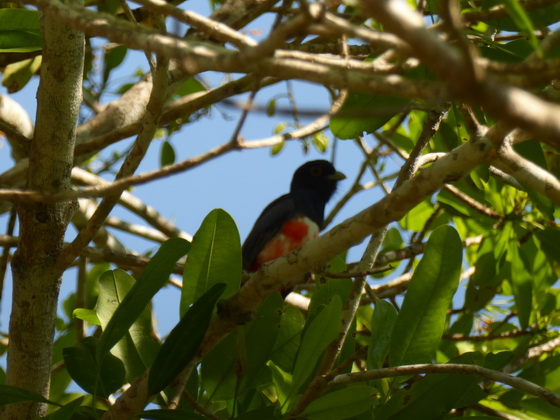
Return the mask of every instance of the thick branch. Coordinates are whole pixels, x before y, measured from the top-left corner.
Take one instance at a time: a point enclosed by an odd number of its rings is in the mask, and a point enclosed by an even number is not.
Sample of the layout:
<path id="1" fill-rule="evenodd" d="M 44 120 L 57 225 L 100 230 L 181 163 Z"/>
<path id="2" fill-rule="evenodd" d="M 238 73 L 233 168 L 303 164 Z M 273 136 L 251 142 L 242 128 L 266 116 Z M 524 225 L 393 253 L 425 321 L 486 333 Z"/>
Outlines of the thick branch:
<path id="1" fill-rule="evenodd" d="M 20 222 L 20 240 L 12 262 L 13 280 L 13 301 L 10 322 L 10 338 L 8 354 L 6 383 L 33 391 L 48 398 L 52 347 L 61 273 L 54 269 L 55 262 L 62 249 L 64 237 L 75 203 L 67 201 L 51 204 L 39 203 L 17 206 Z M 46 193 L 69 190 L 71 184 L 70 174 L 73 162 L 77 115 L 81 101 L 84 47 L 84 37 L 82 33 L 62 24 L 48 14 L 42 14 L 43 62 L 38 93 L 38 104 L 35 133 L 29 156 L 28 187 Z M 6 405 L 2 418 L 15 420 L 39 417 L 48 413 L 46 404 L 25 402 L 27 403 Z"/>

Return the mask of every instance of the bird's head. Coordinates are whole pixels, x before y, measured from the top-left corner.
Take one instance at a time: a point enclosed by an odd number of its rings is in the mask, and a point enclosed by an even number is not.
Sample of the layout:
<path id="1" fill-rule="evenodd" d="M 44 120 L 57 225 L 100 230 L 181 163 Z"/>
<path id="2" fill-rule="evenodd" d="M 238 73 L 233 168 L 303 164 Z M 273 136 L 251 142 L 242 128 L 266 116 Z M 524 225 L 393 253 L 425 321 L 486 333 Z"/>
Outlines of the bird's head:
<path id="1" fill-rule="evenodd" d="M 291 185 L 291 192 L 302 190 L 306 190 L 314 192 L 318 197 L 326 203 L 331 197 L 335 191 L 338 181 L 346 178 L 344 174 L 337 171 L 331 163 L 325 160 L 314 160 L 306 163 L 297 169 L 293 177 Z"/>

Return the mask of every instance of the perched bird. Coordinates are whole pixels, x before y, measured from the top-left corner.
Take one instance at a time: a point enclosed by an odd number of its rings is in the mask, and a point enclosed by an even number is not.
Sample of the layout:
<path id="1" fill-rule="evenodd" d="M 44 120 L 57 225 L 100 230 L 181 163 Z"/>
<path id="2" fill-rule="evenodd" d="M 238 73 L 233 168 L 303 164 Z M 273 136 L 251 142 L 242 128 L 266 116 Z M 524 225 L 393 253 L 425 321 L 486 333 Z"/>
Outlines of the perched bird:
<path id="1" fill-rule="evenodd" d="M 337 171 L 330 162 L 324 160 L 309 161 L 296 170 L 291 183 L 290 192 L 276 199 L 265 208 L 257 220 L 242 247 L 243 263 L 243 269 L 250 272 L 255 272 L 266 262 L 282 256 L 298 248 L 308 241 L 316 237 L 323 226 L 325 206 L 335 191 L 338 182 L 345 178 L 344 174 Z M 285 297 L 290 290 L 281 292 Z"/>

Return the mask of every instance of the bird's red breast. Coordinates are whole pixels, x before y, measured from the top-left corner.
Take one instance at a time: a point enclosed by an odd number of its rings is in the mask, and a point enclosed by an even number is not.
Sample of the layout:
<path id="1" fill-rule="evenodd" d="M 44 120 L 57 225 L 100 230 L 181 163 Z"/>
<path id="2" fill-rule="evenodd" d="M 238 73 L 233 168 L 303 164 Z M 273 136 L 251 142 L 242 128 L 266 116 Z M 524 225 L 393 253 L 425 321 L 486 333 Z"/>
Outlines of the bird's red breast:
<path id="1" fill-rule="evenodd" d="M 305 243 L 317 237 L 319 233 L 319 228 L 316 223 L 303 215 L 285 222 L 281 229 L 272 239 L 268 241 L 258 255 L 254 263 L 249 270 L 253 272 L 258 270 L 264 263 L 280 257 L 300 247 Z"/>

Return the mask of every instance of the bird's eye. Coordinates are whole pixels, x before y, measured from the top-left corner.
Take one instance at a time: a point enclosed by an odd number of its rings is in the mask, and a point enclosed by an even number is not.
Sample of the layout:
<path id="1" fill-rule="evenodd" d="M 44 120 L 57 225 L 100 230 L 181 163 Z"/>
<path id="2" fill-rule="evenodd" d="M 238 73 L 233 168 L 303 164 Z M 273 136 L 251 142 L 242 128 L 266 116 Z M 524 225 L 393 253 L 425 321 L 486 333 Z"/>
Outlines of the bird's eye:
<path id="1" fill-rule="evenodd" d="M 321 167 L 317 166 L 314 166 L 310 168 L 310 174 L 314 177 L 318 177 L 322 175 L 323 171 Z"/>

